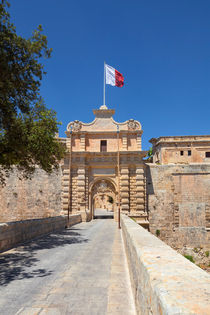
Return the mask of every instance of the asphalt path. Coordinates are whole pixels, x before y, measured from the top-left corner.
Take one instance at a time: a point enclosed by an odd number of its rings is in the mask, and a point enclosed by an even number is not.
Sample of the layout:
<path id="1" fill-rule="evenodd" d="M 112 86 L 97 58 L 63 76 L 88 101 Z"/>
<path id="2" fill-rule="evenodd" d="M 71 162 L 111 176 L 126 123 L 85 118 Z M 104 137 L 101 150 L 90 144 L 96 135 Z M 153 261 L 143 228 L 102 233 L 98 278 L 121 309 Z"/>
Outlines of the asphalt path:
<path id="1" fill-rule="evenodd" d="M 135 310 L 133 304 L 126 260 L 121 236 L 121 232 L 117 230 L 117 225 L 112 218 L 103 220 L 96 220 L 86 223 L 81 223 L 63 231 L 51 234 L 24 244 L 4 253 L 0 254 L 0 315 L 21 314 L 23 315 L 48 314 L 101 314 L 135 314 Z"/>

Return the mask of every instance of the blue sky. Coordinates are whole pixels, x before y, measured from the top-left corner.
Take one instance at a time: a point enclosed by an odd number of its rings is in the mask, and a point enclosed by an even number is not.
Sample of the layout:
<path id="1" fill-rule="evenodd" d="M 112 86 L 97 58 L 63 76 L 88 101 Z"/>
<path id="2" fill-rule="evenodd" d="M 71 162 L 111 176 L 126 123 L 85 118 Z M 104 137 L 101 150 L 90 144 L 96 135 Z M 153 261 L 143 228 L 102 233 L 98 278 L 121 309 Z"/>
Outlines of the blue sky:
<path id="1" fill-rule="evenodd" d="M 117 110 L 114 119 L 121 122 L 131 118 L 139 120 L 144 131 L 143 136 L 143 149 L 147 150 L 150 146 L 148 140 L 153 137 L 176 135 L 210 134 L 210 0 L 136 0 L 132 1 L 118 0 L 73 0 L 19 0 L 11 2 L 10 14 L 19 34 L 28 38 L 33 30 L 41 23 L 44 29 L 44 33 L 48 38 L 49 47 L 53 48 L 52 57 L 45 62 L 47 74 L 43 79 L 41 93 L 48 107 L 54 109 L 57 113 L 58 118 L 63 124 L 60 128 L 60 136 L 64 136 L 68 122 L 77 119 L 88 123 L 94 119 L 92 109 L 97 108 L 103 103 L 103 66 L 104 60 L 123 74 L 125 78 L 125 85 L 121 88 L 106 85 L 106 105 Z"/>

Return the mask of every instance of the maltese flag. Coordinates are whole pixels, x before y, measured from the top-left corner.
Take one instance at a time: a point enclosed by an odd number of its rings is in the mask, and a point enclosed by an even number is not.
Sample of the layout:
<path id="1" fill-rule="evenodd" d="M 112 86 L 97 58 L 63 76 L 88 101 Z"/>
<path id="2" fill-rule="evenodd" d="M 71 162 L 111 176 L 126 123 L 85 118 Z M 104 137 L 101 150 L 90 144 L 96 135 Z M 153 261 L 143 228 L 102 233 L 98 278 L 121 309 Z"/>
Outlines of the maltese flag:
<path id="1" fill-rule="evenodd" d="M 105 72 L 106 80 L 106 84 L 111 84 L 109 85 L 121 87 L 124 85 L 124 78 L 122 74 L 112 67 L 106 64 L 105 65 Z"/>

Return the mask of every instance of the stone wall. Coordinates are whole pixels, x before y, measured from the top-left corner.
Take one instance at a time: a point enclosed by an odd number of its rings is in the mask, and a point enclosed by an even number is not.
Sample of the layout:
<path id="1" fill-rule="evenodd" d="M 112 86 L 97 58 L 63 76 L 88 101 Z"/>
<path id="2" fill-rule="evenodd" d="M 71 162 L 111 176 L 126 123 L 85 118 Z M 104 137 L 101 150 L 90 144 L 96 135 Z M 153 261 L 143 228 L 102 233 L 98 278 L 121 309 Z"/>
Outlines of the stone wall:
<path id="1" fill-rule="evenodd" d="M 54 231 L 64 229 L 67 224 L 67 216 L 59 216 L 57 217 L 38 219 L 21 221 L 5 223 L 0 223 L 0 251 L 4 251 L 9 249 L 21 242 L 27 241 L 34 238 L 50 233 Z M 80 214 L 70 215 L 70 222 L 69 226 L 82 222 L 82 217 Z"/>
<path id="2" fill-rule="evenodd" d="M 184 246 L 193 247 L 201 247 L 210 248 L 210 165 L 205 164 L 173 165 L 162 165 L 148 164 L 147 171 L 147 204 L 149 213 L 150 231 L 154 234 L 160 234 L 160 238 L 165 241 L 174 248 L 180 248 Z"/>
<path id="3" fill-rule="evenodd" d="M 40 218 L 56 216 L 61 215 L 62 206 L 61 201 L 61 180 L 62 176 L 60 168 L 57 172 L 50 175 L 38 168 L 33 176 L 32 180 L 18 180 L 17 172 L 11 173 L 10 177 L 7 180 L 5 187 L 0 187 L 0 222 L 7 222 Z"/>
<path id="4" fill-rule="evenodd" d="M 121 224 L 126 253 L 127 255 L 132 288 L 136 306 L 137 314 L 142 314 L 147 315 L 151 314 L 155 315 L 164 314 L 210 314 L 210 275 L 189 261 L 143 228 L 138 225 L 132 220 L 123 214 L 121 217 Z"/>

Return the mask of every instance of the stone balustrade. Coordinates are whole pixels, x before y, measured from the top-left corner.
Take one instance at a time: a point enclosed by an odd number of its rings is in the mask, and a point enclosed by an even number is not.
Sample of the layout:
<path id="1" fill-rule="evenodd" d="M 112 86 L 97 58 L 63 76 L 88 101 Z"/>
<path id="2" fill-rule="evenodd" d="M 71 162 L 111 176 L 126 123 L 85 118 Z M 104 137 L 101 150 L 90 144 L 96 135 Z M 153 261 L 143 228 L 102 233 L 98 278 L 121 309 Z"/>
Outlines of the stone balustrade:
<path id="1" fill-rule="evenodd" d="M 151 314 L 155 315 L 164 314 L 180 314 L 184 315 L 189 314 L 200 314 L 205 315 L 210 314 L 210 275 L 189 261 L 159 239 L 147 231 L 125 215 L 121 215 L 121 222 L 122 230 L 128 261 L 132 286 L 137 312 L 139 314 Z"/>

